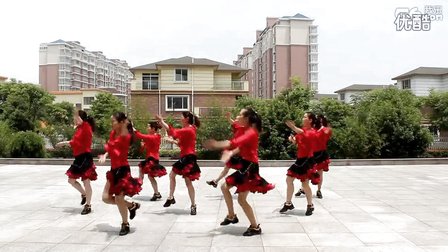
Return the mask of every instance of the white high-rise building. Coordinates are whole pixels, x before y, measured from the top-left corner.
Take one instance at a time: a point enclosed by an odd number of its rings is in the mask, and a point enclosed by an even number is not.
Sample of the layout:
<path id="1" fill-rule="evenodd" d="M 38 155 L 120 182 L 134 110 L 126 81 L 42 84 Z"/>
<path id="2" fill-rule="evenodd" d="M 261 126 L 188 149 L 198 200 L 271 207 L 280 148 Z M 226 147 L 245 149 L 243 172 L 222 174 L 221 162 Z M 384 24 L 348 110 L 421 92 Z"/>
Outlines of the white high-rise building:
<path id="1" fill-rule="evenodd" d="M 71 91 L 83 89 L 101 89 L 110 92 L 121 100 L 127 107 L 131 80 L 133 76 L 126 61 L 117 59 L 109 59 L 105 57 L 101 51 L 88 51 L 77 41 L 69 41 L 57 40 L 50 43 L 41 43 L 39 53 L 39 82 L 43 89 L 50 91 Z"/>

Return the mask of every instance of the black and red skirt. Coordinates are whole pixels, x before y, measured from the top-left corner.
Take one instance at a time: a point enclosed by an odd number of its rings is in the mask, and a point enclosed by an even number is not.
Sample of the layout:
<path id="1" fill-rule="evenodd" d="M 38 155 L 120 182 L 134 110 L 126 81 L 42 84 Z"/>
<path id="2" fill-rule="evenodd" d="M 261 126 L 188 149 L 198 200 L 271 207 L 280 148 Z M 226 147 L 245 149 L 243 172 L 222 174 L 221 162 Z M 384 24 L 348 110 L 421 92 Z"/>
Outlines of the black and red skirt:
<path id="1" fill-rule="evenodd" d="M 318 171 L 322 170 L 326 172 L 330 171 L 329 170 L 330 158 L 328 152 L 325 150 L 322 151 L 314 152 L 315 167 Z"/>
<path id="2" fill-rule="evenodd" d="M 197 159 L 196 155 L 190 154 L 183 157 L 182 157 L 176 162 L 172 165 L 172 171 L 177 174 L 182 176 L 183 178 L 187 178 L 191 180 L 191 181 L 198 180 L 200 176 L 201 172 L 201 171 L 197 163 Z"/>
<path id="3" fill-rule="evenodd" d="M 155 159 L 155 158 L 150 156 L 150 157 L 139 163 L 139 166 L 143 174 L 147 174 L 151 177 L 161 177 L 167 174 L 165 167 L 159 164 L 159 160 Z"/>
<path id="4" fill-rule="evenodd" d="M 249 191 L 253 193 L 265 193 L 275 188 L 273 184 L 268 183 L 264 178 L 259 175 L 259 164 L 242 159 L 240 159 L 241 168 L 230 175 L 226 179 L 226 184 L 237 187 L 236 193 Z"/>
<path id="5" fill-rule="evenodd" d="M 240 156 L 236 155 L 231 157 L 228 162 L 226 162 L 225 166 L 229 168 L 232 168 L 238 170 L 242 168 L 243 167 L 242 162 L 242 158 Z"/>
<path id="6" fill-rule="evenodd" d="M 122 191 L 126 195 L 130 197 L 134 195 L 139 193 L 142 189 L 142 181 L 139 179 L 131 177 L 130 166 L 122 166 L 117 168 L 109 170 L 106 174 L 106 177 L 110 184 L 109 193 L 111 195 L 119 195 Z"/>
<path id="7" fill-rule="evenodd" d="M 314 158 L 297 158 L 294 164 L 290 166 L 290 167 L 287 172 L 287 176 L 290 176 L 295 178 L 298 179 L 303 182 L 307 180 L 310 180 L 312 184 L 317 185 L 320 181 L 320 176 L 317 171 L 315 167 L 315 165 Z"/>
<path id="8" fill-rule="evenodd" d="M 93 181 L 97 179 L 96 167 L 93 161 L 93 157 L 90 152 L 89 154 L 88 152 L 76 156 L 74 162 L 66 172 L 65 174 L 70 178 L 72 179 L 76 179 L 81 178 L 82 180 L 86 180 L 88 179 Z"/>

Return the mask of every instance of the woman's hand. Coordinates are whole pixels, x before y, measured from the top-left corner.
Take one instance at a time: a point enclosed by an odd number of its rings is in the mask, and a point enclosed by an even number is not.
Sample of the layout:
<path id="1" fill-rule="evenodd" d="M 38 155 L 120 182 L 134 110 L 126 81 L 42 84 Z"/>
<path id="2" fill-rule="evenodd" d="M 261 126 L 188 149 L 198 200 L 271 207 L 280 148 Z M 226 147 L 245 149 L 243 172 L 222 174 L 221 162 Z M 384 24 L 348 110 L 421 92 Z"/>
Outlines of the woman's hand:
<path id="1" fill-rule="evenodd" d="M 101 164 L 105 163 L 107 157 L 107 153 L 104 154 L 100 155 L 99 156 L 99 163 Z"/>
<path id="2" fill-rule="evenodd" d="M 69 145 L 69 142 L 68 141 L 65 141 L 57 143 L 55 147 L 58 148 L 60 148 L 64 146 Z"/>

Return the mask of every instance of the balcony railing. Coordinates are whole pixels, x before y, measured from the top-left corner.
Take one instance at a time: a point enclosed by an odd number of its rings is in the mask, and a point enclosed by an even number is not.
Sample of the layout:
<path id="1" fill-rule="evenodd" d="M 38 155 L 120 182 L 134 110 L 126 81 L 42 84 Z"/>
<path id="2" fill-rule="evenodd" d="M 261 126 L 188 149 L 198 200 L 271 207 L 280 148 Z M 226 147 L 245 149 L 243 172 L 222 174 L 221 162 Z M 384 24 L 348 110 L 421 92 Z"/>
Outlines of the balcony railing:
<path id="1" fill-rule="evenodd" d="M 215 90 L 219 90 L 238 91 L 248 91 L 248 82 L 246 81 L 234 81 L 228 82 L 222 81 L 218 81 L 214 83 L 213 89 Z"/>
<path id="2" fill-rule="evenodd" d="M 208 91 L 212 90 L 219 91 L 249 91 L 248 81 L 215 81 L 214 83 L 206 84 L 200 81 L 200 85 L 194 85 L 193 88 L 196 91 Z M 153 82 L 149 86 L 146 82 L 144 83 L 140 80 L 132 80 L 131 85 L 132 89 L 137 90 L 150 90 L 156 91 L 160 89 L 161 90 L 169 90 L 174 87 L 176 90 L 191 90 L 191 85 L 187 85 L 179 87 L 180 88 L 175 88 L 177 86 L 173 83 L 168 83 L 169 88 L 165 86 L 164 83 L 158 82 L 157 83 Z M 144 89 L 142 87 L 147 87 Z"/>

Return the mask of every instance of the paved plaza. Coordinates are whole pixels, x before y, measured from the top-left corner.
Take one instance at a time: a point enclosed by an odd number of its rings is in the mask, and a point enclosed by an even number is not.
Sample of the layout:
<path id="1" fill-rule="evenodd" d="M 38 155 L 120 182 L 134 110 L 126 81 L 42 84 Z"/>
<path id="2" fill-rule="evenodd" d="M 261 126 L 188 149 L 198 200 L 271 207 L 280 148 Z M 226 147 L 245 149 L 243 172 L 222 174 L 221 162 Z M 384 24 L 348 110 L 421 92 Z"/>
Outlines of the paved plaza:
<path id="1" fill-rule="evenodd" d="M 286 185 L 285 180 L 286 167 L 260 168 L 260 174 L 270 182 L 276 184 L 276 188 L 266 194 L 251 194 L 248 199 L 252 206 L 263 231 L 262 235 L 250 237 L 241 236 L 250 224 L 235 199 L 235 207 L 240 223 L 223 227 L 219 225 L 226 214 L 226 207 L 220 190 L 207 185 L 205 181 L 217 176 L 222 168 L 203 166 L 201 180 L 195 182 L 198 211 L 198 216 L 190 216 L 188 194 L 183 180 L 178 177 L 175 197 L 177 203 L 168 208 L 163 207 L 169 187 L 167 175 L 158 180 L 163 199 L 156 202 L 149 201 L 152 194 L 149 180 L 145 179 L 142 192 L 132 199 L 142 204 L 134 220 L 130 221 L 131 233 L 125 236 L 118 236 L 121 220 L 116 206 L 104 204 L 100 199 L 108 167 L 98 167 L 99 180 L 92 182 L 94 192 L 92 204 L 93 213 L 81 216 L 80 195 L 68 184 L 65 174 L 67 166 L 29 165 L 0 165 L 0 251 L 180 251 L 242 251 L 246 252 L 323 251 L 448 251 L 448 165 L 390 166 L 340 166 L 330 167 L 330 172 L 324 175 L 323 199 L 314 198 L 315 211 L 312 216 L 305 216 L 306 201 L 304 197 L 293 198 L 295 209 L 284 214 L 278 212 L 285 200 Z M 137 167 L 132 167 L 133 174 L 137 175 Z M 297 190 L 300 183 L 295 182 Z"/>

